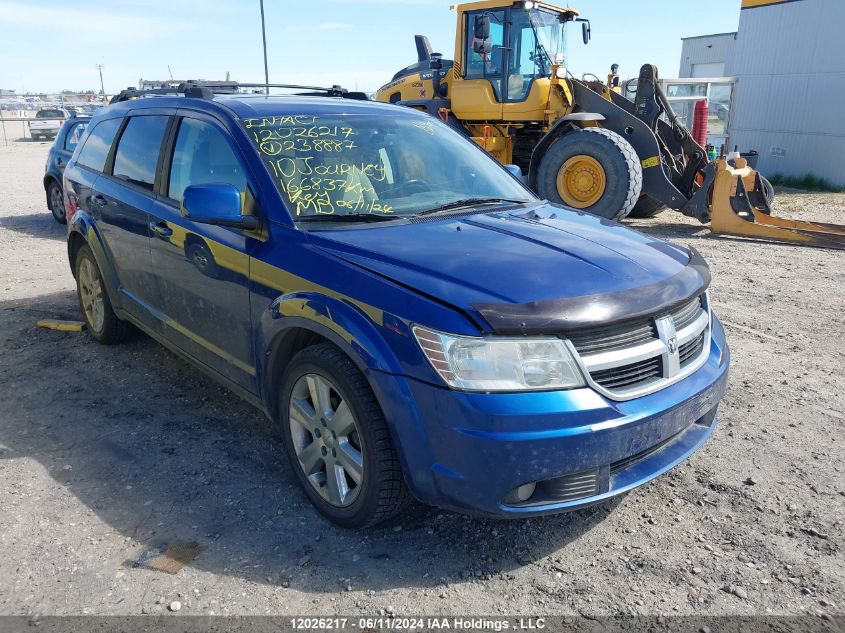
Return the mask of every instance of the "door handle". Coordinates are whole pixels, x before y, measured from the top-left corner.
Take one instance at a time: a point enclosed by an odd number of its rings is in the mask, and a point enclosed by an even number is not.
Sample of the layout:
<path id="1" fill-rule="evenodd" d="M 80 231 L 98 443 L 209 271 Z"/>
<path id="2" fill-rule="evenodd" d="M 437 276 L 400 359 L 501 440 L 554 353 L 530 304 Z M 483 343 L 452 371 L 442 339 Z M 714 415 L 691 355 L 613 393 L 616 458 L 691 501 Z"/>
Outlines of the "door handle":
<path id="1" fill-rule="evenodd" d="M 107 200 L 102 195 L 98 194 L 94 196 L 93 196 L 92 200 L 99 206 L 102 207 L 106 206 L 107 202 Z"/>
<path id="2" fill-rule="evenodd" d="M 162 221 L 157 223 L 153 222 L 150 223 L 150 229 L 157 235 L 162 238 L 169 238 L 173 234 L 173 230 L 169 227 Z"/>
<path id="3" fill-rule="evenodd" d="M 65 164 L 61 157 L 57 157 L 56 161 L 56 165 L 59 167 L 60 167 Z"/>

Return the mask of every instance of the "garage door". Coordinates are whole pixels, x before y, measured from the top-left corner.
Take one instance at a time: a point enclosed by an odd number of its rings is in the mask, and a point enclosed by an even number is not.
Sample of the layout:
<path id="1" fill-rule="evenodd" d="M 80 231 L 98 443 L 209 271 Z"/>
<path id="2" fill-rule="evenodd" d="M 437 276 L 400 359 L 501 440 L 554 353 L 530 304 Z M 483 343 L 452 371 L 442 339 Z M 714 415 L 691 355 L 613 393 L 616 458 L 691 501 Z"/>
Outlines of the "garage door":
<path id="1" fill-rule="evenodd" d="M 691 71 L 691 77 L 695 78 L 708 77 L 708 78 L 715 77 L 724 77 L 725 63 L 704 63 L 692 64 Z"/>

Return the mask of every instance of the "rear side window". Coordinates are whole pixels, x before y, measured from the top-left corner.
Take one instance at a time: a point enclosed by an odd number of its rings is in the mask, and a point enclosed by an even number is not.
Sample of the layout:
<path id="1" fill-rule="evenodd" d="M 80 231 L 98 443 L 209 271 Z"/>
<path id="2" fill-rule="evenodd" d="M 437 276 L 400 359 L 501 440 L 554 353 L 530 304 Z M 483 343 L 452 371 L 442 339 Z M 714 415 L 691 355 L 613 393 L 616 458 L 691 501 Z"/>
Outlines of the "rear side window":
<path id="1" fill-rule="evenodd" d="M 78 144 L 88 124 L 86 123 L 77 123 L 71 127 L 66 136 L 64 146 L 65 150 L 73 151 Z"/>
<path id="2" fill-rule="evenodd" d="M 103 171 L 109 152 L 110 148 L 121 123 L 123 119 L 118 118 L 102 121 L 96 125 L 88 137 L 77 158 L 77 164 L 99 172 Z"/>
<path id="3" fill-rule="evenodd" d="M 168 189 L 168 197 L 177 201 L 182 201 L 184 191 L 189 185 L 208 184 L 231 184 L 244 193 L 246 189 L 246 178 L 241 165 L 223 133 L 212 125 L 194 119 L 184 118 L 180 125 L 174 150 Z"/>
<path id="4" fill-rule="evenodd" d="M 113 175 L 118 178 L 123 179 L 152 191 L 155 180 L 155 173 L 163 137 L 168 121 L 168 116 L 138 116 L 130 118 L 118 142 L 113 169 Z"/>

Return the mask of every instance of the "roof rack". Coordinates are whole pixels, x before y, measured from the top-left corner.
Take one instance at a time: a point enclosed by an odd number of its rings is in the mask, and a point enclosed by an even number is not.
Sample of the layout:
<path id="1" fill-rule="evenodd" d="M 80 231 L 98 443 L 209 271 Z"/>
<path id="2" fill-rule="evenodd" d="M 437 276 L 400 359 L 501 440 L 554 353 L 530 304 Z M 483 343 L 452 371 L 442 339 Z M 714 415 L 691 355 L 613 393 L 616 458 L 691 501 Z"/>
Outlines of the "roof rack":
<path id="1" fill-rule="evenodd" d="M 147 89 L 139 89 L 132 87 L 123 90 L 111 99 L 110 104 L 129 100 L 144 96 L 181 96 L 211 100 L 217 94 L 238 94 L 240 89 L 247 88 L 263 88 L 266 92 L 271 88 L 277 88 L 301 90 L 306 92 L 294 93 L 298 96 L 322 96 L 362 100 L 369 100 L 365 93 L 350 91 L 338 85 L 334 85 L 330 88 L 315 86 L 288 84 L 243 83 L 234 82 L 212 81 L 205 82 L 195 81 L 185 81 L 174 87 Z"/>

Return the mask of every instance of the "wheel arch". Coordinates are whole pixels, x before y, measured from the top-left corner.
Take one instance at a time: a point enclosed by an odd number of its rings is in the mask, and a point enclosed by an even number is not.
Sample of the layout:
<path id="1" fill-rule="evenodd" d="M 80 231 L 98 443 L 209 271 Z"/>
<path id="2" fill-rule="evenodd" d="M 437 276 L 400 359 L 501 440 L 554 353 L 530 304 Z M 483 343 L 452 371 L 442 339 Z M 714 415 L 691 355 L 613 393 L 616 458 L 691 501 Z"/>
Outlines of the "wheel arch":
<path id="1" fill-rule="evenodd" d="M 102 276 L 107 294 L 112 305 L 119 313 L 122 309 L 117 290 L 119 286 L 119 279 L 109 257 L 105 246 L 92 218 L 82 211 L 78 211 L 69 224 L 67 241 L 68 259 L 72 274 L 76 277 L 75 265 L 76 257 L 82 246 L 87 246 L 91 249 Z"/>
<path id="2" fill-rule="evenodd" d="M 55 183 L 61 188 L 63 183 L 58 179 L 54 173 L 47 172 L 43 178 L 43 183 L 47 204 L 49 209 L 51 203 L 50 199 L 49 188 L 51 184 Z"/>
<path id="3" fill-rule="evenodd" d="M 545 133 L 537 144 L 532 152 L 529 164 L 528 177 L 528 186 L 536 192 L 537 178 L 540 164 L 545 153 L 552 144 L 579 126 L 575 123 L 580 119 L 569 118 L 573 115 L 568 115 L 557 120 L 549 130 Z"/>
<path id="4" fill-rule="evenodd" d="M 192 244 L 200 244 L 208 246 L 206 240 L 201 236 L 191 232 L 187 232 L 185 236 L 184 243 L 185 248 Z"/>
<path id="5" fill-rule="evenodd" d="M 285 369 L 295 354 L 309 346 L 327 341 L 332 343 L 348 356 L 365 377 L 378 397 L 378 390 L 370 375 L 373 370 L 394 375 L 402 372 L 400 363 L 376 327 L 373 317 L 378 315 L 379 311 L 365 313 L 361 307 L 349 301 L 316 292 L 299 292 L 280 296 L 273 301 L 261 317 L 260 330 L 260 360 L 262 367 L 262 399 L 274 419 L 277 414 L 278 401 L 277 386 Z"/>

